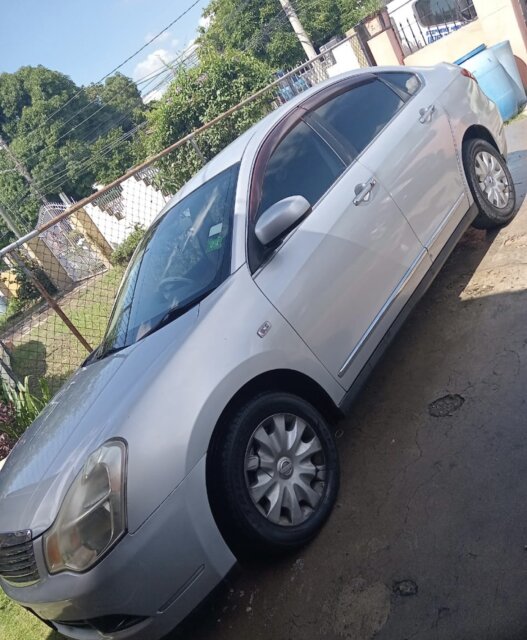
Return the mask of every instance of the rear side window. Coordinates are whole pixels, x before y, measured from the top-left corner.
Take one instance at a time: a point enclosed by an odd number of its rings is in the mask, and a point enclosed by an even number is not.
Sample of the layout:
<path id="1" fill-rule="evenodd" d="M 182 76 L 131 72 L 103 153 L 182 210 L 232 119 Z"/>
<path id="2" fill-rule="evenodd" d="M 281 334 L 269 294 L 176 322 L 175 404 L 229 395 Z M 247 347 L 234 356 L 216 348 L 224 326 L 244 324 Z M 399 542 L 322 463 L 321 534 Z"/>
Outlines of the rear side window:
<path id="1" fill-rule="evenodd" d="M 300 122 L 279 144 L 271 156 L 264 173 L 262 187 L 262 195 L 258 211 L 258 215 L 277 202 L 284 198 L 294 195 L 302 195 L 313 205 L 317 202 L 344 170 L 344 164 L 327 144 L 305 122 Z"/>
<path id="2" fill-rule="evenodd" d="M 351 145 L 356 154 L 360 154 L 375 138 L 404 105 L 404 101 L 395 91 L 379 80 L 376 80 L 357 86 L 329 101 L 314 111 L 317 118 L 339 138 Z"/>
<path id="3" fill-rule="evenodd" d="M 417 76 L 411 73 L 403 72 L 385 72 L 375 74 L 385 82 L 398 91 L 401 92 L 402 96 L 408 98 L 414 95 L 421 88 L 421 83 Z"/>

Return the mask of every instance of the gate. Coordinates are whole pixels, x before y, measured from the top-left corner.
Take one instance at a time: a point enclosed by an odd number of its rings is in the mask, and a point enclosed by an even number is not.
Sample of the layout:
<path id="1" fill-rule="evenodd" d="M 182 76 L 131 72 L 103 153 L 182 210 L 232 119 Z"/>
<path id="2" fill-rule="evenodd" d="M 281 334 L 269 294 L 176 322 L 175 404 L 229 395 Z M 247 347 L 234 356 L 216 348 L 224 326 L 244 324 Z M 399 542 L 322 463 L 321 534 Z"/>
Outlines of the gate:
<path id="1" fill-rule="evenodd" d="M 39 236 L 57 259 L 73 282 L 78 282 L 104 271 L 106 266 L 85 235 L 75 227 L 74 217 L 61 220 L 48 229 L 42 232 Z M 41 207 L 36 228 L 39 228 L 52 220 L 67 208 L 65 204 L 51 203 Z"/>

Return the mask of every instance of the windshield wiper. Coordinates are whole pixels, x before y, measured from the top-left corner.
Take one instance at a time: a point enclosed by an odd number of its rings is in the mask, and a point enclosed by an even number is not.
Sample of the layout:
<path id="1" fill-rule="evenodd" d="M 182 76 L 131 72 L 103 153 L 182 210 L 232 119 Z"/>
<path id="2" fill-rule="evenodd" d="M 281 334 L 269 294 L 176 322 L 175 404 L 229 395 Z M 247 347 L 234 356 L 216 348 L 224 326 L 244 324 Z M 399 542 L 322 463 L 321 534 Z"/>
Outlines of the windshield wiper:
<path id="1" fill-rule="evenodd" d="M 217 287 L 211 287 L 187 303 L 183 305 L 173 308 L 166 312 L 164 316 L 146 332 L 141 336 L 141 340 L 150 335 L 159 329 L 181 316 L 201 302 L 206 297 Z"/>
<path id="2" fill-rule="evenodd" d="M 124 349 L 127 346 L 125 345 L 117 347 L 112 347 L 106 350 L 101 345 L 92 352 L 80 366 L 84 366 L 92 363 L 93 362 L 99 361 Z"/>

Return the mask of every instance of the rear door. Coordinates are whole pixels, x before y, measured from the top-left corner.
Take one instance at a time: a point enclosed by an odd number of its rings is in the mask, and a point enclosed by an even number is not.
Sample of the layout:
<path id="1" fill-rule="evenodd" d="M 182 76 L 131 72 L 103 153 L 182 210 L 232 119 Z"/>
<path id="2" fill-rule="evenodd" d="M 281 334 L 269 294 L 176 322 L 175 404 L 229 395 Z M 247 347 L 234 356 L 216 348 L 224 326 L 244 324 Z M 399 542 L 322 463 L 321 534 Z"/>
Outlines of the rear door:
<path id="1" fill-rule="evenodd" d="M 379 181 L 335 139 L 325 136 L 310 119 L 308 111 L 298 111 L 296 123 L 289 123 L 266 158 L 264 150 L 260 152 L 251 191 L 252 209 L 250 213 L 249 239 L 250 263 L 255 273 L 255 281 L 262 291 L 293 327 L 330 372 L 348 389 L 364 365 L 375 346 L 407 298 L 409 278 L 416 276 L 416 283 L 429 266 L 428 256 L 407 221 Z M 251 232 L 258 215 L 281 198 L 301 194 L 312 203 L 312 211 L 275 252 L 267 256 L 251 245 Z M 380 113 L 376 129 L 382 129 L 400 106 L 396 101 L 391 112 Z"/>
<path id="2" fill-rule="evenodd" d="M 358 156 L 361 164 L 370 170 L 387 190 L 408 221 L 421 242 L 434 259 L 469 207 L 448 117 L 439 101 L 443 87 L 438 83 L 434 84 L 414 73 L 406 71 L 375 73 L 363 81 L 361 85 L 316 109 L 313 114 L 339 140 L 349 145 Z M 383 129 L 382 136 L 378 136 L 378 122 L 394 109 L 398 105 L 397 111 Z"/>

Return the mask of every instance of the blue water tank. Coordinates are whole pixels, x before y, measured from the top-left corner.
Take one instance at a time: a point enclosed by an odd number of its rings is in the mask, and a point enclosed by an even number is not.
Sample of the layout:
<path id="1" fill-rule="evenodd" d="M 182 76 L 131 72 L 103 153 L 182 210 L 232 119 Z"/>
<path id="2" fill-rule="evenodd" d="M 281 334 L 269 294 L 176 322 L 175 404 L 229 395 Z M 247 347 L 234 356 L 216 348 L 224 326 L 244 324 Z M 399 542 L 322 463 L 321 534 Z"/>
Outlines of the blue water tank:
<path id="1" fill-rule="evenodd" d="M 505 41 L 490 47 L 490 48 L 509 75 L 514 83 L 520 107 L 526 104 L 527 100 L 527 96 L 510 42 L 511 41 Z"/>
<path id="2" fill-rule="evenodd" d="M 480 46 L 455 62 L 475 75 L 482 90 L 497 106 L 504 120 L 508 120 L 516 115 L 519 109 L 518 90 L 514 82 L 491 49 L 487 49 L 485 45 Z"/>

